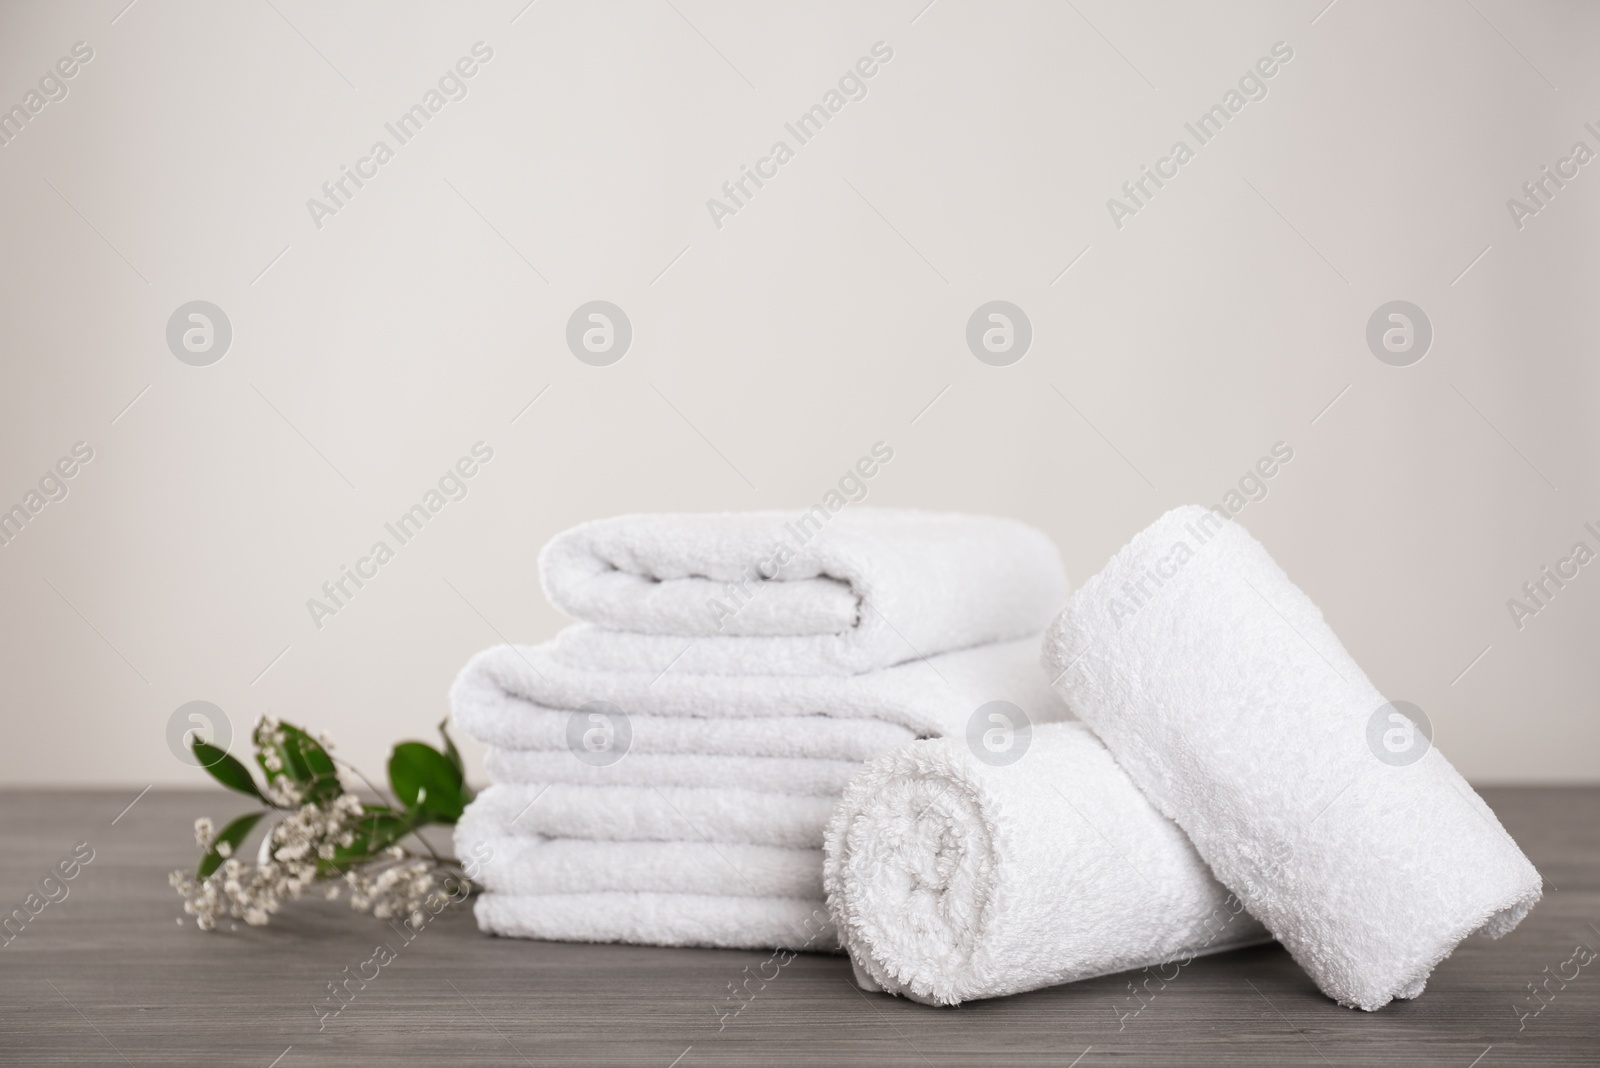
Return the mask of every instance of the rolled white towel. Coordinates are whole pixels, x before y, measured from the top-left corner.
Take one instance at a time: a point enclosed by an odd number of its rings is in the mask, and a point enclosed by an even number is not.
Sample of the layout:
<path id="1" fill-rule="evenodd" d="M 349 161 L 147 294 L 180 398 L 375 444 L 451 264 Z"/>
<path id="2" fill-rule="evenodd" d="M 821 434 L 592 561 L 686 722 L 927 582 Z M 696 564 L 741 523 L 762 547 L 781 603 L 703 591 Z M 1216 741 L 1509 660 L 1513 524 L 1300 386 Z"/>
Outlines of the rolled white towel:
<path id="1" fill-rule="evenodd" d="M 1077 714 L 1090 725 L 1154 805 L 1181 825 L 1214 872 L 1281 941 L 1324 992 L 1342 1004 L 1369 1010 L 1420 994 L 1431 970 L 1475 930 L 1496 937 L 1512 929 L 1540 897 L 1540 877 L 1488 808 L 1437 749 L 1413 732 L 1410 753 L 1388 753 L 1383 735 L 1407 727 L 1339 642 L 1317 608 L 1243 528 L 1197 506 L 1170 511 L 1137 536 L 1076 594 L 1046 638 L 1045 667 Z"/>
<path id="2" fill-rule="evenodd" d="M 605 841 L 634 841 L 743 843 L 803 849 L 819 849 L 835 798 L 731 789 L 553 784 L 497 784 L 480 791 L 462 818 L 480 816 L 513 835 Z"/>
<path id="3" fill-rule="evenodd" d="M 860 761 L 693 754 L 655 754 L 628 752 L 613 764 L 589 765 L 564 748 L 557 751 L 512 750 L 491 748 L 484 759 L 491 780 L 500 783 L 568 783 L 600 786 L 691 787 L 807 795 L 836 798 L 860 767 Z"/>
<path id="4" fill-rule="evenodd" d="M 723 897 L 693 894 L 616 892 L 575 894 L 511 895 L 490 892 L 479 896 L 473 908 L 481 929 L 494 934 L 555 941 L 620 942 L 649 945 L 758 949 L 778 948 L 799 951 L 830 951 L 837 948 L 837 938 L 822 900 L 764 897 Z"/>
<path id="5" fill-rule="evenodd" d="M 824 877 L 831 913 L 863 984 L 940 1005 L 998 996 L 1266 941 L 1266 933 L 1211 875 L 1181 831 L 1152 807 L 1089 731 L 1077 723 L 1034 727 L 1027 749 L 1013 763 L 994 765 L 976 756 L 964 738 L 914 742 L 873 760 L 847 790 L 827 828 Z"/>
<path id="6" fill-rule="evenodd" d="M 985 703 L 1004 700 L 1019 706 L 1034 724 L 1067 718 L 1066 707 L 1039 669 L 1040 638 L 1036 636 L 954 652 L 855 676 L 716 675 L 688 673 L 667 657 L 659 664 L 619 659 L 609 667 L 574 659 L 556 649 L 560 642 L 531 646 L 496 646 L 474 655 L 450 688 L 453 722 L 471 738 L 509 748 L 548 749 L 549 730 L 597 701 L 612 705 L 631 718 L 651 717 L 632 731 L 641 752 L 658 747 L 651 732 L 665 719 L 754 721 L 744 728 L 686 724 L 668 728 L 679 736 L 661 743 L 659 750 L 771 756 L 805 755 L 857 760 L 874 746 L 894 744 L 908 735 L 884 730 L 886 724 L 921 737 L 963 733 L 975 710 Z M 692 731 L 696 750 L 681 748 Z"/>
<path id="7" fill-rule="evenodd" d="M 779 897 L 822 901 L 822 851 L 733 843 L 680 842 L 614 842 L 493 835 L 463 820 L 455 831 L 456 854 L 472 866 L 473 881 L 490 891 L 518 895 L 574 894 L 600 892 L 653 892 L 735 897 Z"/>
<path id="8" fill-rule="evenodd" d="M 1065 601 L 1067 586 L 1054 545 L 1041 532 L 1015 521 L 1000 518 L 867 508 L 828 511 L 819 505 L 808 512 L 630 515 L 588 522 L 558 535 L 540 553 L 540 567 L 546 595 L 563 612 L 605 628 L 575 628 L 563 638 L 579 656 L 617 656 L 625 667 L 679 659 L 681 670 L 695 673 L 854 674 L 946 651 L 1023 637 L 1042 628 Z"/>

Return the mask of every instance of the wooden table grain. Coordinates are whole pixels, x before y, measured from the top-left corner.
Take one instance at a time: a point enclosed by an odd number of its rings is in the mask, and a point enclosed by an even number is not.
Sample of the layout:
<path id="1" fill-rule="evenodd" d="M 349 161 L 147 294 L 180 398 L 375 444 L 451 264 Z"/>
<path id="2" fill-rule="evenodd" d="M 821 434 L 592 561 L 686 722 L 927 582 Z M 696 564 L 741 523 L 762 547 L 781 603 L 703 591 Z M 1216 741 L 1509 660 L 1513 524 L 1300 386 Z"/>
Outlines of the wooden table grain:
<path id="1" fill-rule="evenodd" d="M 379 922 L 323 900 L 291 907 L 267 928 L 203 933 L 186 922 L 165 875 L 194 861 L 191 822 L 200 813 L 223 819 L 243 807 L 223 793 L 148 791 L 88 792 L 0 792 L 0 910 L 19 908 L 47 874 L 85 842 L 94 858 L 0 950 L 0 1062 L 9 1065 L 236 1065 L 283 1068 L 311 1065 L 622 1065 L 664 1068 L 716 1065 L 1228 1065 L 1436 1065 L 1456 1068 L 1600 1064 L 1600 960 L 1532 1002 L 1529 986 L 1565 971 L 1578 943 L 1600 949 L 1600 788 L 1497 788 L 1482 793 L 1546 878 L 1546 898 L 1517 930 L 1500 941 L 1472 938 L 1436 970 L 1423 997 L 1370 1014 L 1340 1008 L 1322 996 L 1282 949 L 1272 946 L 1195 960 L 1157 994 L 1134 1001 L 1126 974 L 950 1009 L 936 1009 L 856 990 L 843 957 L 802 955 L 734 1016 L 726 1016 L 728 988 L 769 956 L 765 953 L 529 942 L 482 936 L 465 910 L 445 915 L 405 945 Z M 396 956 L 337 1017 L 318 1019 L 330 985 L 370 958 L 378 942 L 400 944 Z"/>

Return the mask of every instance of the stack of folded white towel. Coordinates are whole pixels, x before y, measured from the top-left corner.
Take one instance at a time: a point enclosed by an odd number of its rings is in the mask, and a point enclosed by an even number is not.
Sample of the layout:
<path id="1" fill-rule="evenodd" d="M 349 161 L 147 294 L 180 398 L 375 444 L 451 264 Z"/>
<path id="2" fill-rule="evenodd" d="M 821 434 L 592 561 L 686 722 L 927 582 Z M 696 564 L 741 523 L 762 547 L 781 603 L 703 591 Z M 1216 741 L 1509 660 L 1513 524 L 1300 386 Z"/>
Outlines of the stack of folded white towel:
<path id="1" fill-rule="evenodd" d="M 484 931 L 541 939 L 848 951 L 860 986 L 945 1005 L 1141 967 L 1182 967 L 1197 956 L 1277 938 L 1331 998 L 1365 1010 L 1420 994 L 1432 970 L 1470 933 L 1505 934 L 1540 898 L 1540 876 L 1470 786 L 1365 676 L 1312 603 L 1244 530 L 1216 510 L 1174 509 L 1139 535 L 1069 600 L 1055 549 L 1040 532 L 1008 520 L 842 507 L 831 513 L 631 516 L 585 524 L 555 538 L 540 559 L 546 595 L 580 622 L 539 647 L 497 646 L 472 659 L 451 691 L 456 725 L 487 745 L 492 780 L 457 826 L 457 853 L 486 890 L 475 906 Z M 997 701 L 1036 727 L 1009 757 L 987 747 Z"/>
<path id="2" fill-rule="evenodd" d="M 548 939 L 761 948 L 830 949 L 839 944 L 824 901 L 822 845 L 830 812 L 864 761 L 915 739 L 962 735 L 981 706 L 1006 700 L 1036 724 L 1067 717 L 1038 665 L 1041 632 L 1067 599 L 1056 548 L 1037 530 L 1009 520 L 849 507 L 832 513 L 820 505 L 806 513 L 627 516 L 584 524 L 553 539 L 539 559 L 545 592 L 556 606 L 582 621 L 543 645 L 493 647 L 471 660 L 451 691 L 457 727 L 491 747 L 486 765 L 493 781 L 461 819 L 456 848 L 486 890 L 475 907 L 481 928 L 494 933 Z"/>

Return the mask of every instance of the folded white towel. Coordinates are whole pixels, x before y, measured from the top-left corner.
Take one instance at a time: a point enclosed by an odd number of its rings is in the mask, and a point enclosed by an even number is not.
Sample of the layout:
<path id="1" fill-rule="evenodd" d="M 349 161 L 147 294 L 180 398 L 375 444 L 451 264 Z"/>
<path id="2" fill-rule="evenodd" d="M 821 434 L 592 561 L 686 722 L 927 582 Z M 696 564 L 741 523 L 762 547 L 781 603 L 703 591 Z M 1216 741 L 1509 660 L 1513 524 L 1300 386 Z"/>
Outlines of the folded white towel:
<path id="1" fill-rule="evenodd" d="M 863 984 L 940 1005 L 1004 995 L 1268 940 L 1267 934 L 1216 881 L 1177 826 L 1154 810 L 1091 732 L 1077 723 L 1037 727 L 1021 759 L 998 767 L 976 757 L 964 738 L 914 742 L 873 760 L 847 790 L 827 829 L 825 880 L 830 910 Z"/>
<path id="2" fill-rule="evenodd" d="M 725 674 L 852 674 L 942 652 L 1021 637 L 1040 630 L 1065 601 L 1067 586 L 1054 545 L 1042 533 L 1015 520 L 860 507 L 831 514 L 819 505 L 807 513 L 629 515 L 586 523 L 556 536 L 540 554 L 541 573 L 548 599 L 570 615 L 606 628 L 572 628 L 562 638 L 576 656 L 599 667 L 608 654 L 625 669 L 677 660 L 683 672 Z"/>
<path id="3" fill-rule="evenodd" d="M 497 784 L 480 791 L 462 819 L 480 819 L 510 835 L 607 841 L 639 841 L 741 843 L 818 850 L 835 798 L 740 790 L 669 787 Z"/>
<path id="4" fill-rule="evenodd" d="M 648 754 L 629 752 L 615 763 L 598 767 L 581 761 L 565 748 L 557 751 L 510 750 L 493 748 L 486 754 L 485 765 L 492 781 L 499 783 L 564 783 L 600 786 L 622 785 L 666 787 L 697 787 L 808 795 L 836 798 L 861 766 L 859 761 L 693 754 Z"/>
<path id="5" fill-rule="evenodd" d="M 474 904 L 480 929 L 493 934 L 558 941 L 621 942 L 650 945 L 825 951 L 837 949 L 837 938 L 822 900 L 764 897 L 724 897 L 688 894 L 611 892 L 605 893 L 529 895 L 482 894 Z"/>
<path id="6" fill-rule="evenodd" d="M 639 714 L 628 717 L 631 732 L 630 755 L 699 754 L 823 759 L 860 762 L 917 736 L 908 727 L 873 719 L 840 719 L 821 714 L 786 716 L 705 718 Z M 492 747 L 512 750 L 567 751 L 570 747 L 573 718 L 577 714 L 580 727 L 589 725 L 583 714 L 541 707 L 511 694 L 491 692 L 492 700 L 457 705 L 454 722 L 465 734 Z"/>
<path id="7" fill-rule="evenodd" d="M 1540 897 L 1540 877 L 1488 808 L 1440 753 L 1415 734 L 1420 760 L 1385 752 L 1384 733 L 1405 741 L 1405 725 L 1346 651 L 1312 602 L 1241 527 L 1196 506 L 1172 510 L 1140 534 L 1074 597 L 1046 639 L 1046 667 L 1078 715 L 1089 724 L 1152 802 L 1181 826 L 1216 874 L 1279 939 L 1325 993 L 1346 1005 L 1369 1010 L 1420 994 L 1433 967 L 1474 930 L 1496 937 L 1513 928 Z"/>
<path id="8" fill-rule="evenodd" d="M 485 829 L 462 820 L 454 835 L 458 856 L 474 858 L 475 882 L 489 891 L 522 895 L 571 894 L 602 892 L 652 892 L 737 897 L 774 897 L 822 900 L 822 851 L 734 843 L 680 842 L 608 842 L 484 834 Z"/>
<path id="9" fill-rule="evenodd" d="M 539 714 L 555 711 L 558 719 L 591 702 L 608 701 L 632 718 L 759 719 L 760 725 L 740 732 L 711 730 L 697 737 L 708 753 L 778 756 L 798 755 L 858 759 L 872 746 L 892 742 L 882 726 L 889 723 L 922 737 L 961 734 L 977 708 L 994 700 L 1016 704 L 1035 724 L 1066 718 L 1069 713 L 1038 667 L 1040 640 L 1038 636 L 941 655 L 856 676 L 707 675 L 683 672 L 669 662 L 602 666 L 573 661 L 550 643 L 537 646 L 496 646 L 474 656 L 451 687 L 450 702 L 455 723 L 466 734 L 487 743 L 515 748 L 549 748 L 529 742 L 538 740 Z M 642 753 L 654 724 L 645 723 L 633 729 Z M 826 727 L 816 721 L 818 714 L 849 722 L 842 727 Z M 819 751 L 815 739 L 827 737 L 831 752 Z"/>

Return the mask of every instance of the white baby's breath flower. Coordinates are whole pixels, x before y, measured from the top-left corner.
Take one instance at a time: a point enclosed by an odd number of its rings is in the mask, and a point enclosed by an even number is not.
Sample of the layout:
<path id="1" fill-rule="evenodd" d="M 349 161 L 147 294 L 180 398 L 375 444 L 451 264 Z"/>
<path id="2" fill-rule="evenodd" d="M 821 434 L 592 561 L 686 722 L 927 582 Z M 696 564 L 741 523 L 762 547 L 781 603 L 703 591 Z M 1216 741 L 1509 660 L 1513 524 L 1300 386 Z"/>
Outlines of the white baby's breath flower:
<path id="1" fill-rule="evenodd" d="M 214 835 L 214 826 L 210 818 L 202 816 L 196 819 L 194 823 L 196 845 L 203 849 L 209 849 Z"/>

